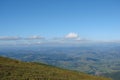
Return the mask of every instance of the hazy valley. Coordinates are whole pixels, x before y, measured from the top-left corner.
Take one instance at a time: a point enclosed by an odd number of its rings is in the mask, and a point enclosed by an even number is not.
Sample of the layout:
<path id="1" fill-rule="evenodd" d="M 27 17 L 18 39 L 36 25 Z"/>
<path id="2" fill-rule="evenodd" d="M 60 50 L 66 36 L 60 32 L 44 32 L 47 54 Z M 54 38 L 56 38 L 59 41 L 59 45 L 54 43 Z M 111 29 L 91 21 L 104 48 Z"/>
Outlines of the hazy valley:
<path id="1" fill-rule="evenodd" d="M 31 46 L 11 47 L 5 48 L 1 48 L 0 53 L 1 56 L 4 56 L 20 60 L 28 62 L 38 62 L 47 64 L 59 67 L 61 68 L 73 70 L 83 72 L 90 74 L 101 76 L 105 76 L 113 78 L 113 80 L 119 80 L 120 76 L 119 77 L 120 67 L 120 44 L 112 43 L 108 43 L 104 44 L 93 44 L 77 46 L 44 46 L 44 47 L 39 45 Z M 119 73 L 116 75 L 114 74 Z"/>

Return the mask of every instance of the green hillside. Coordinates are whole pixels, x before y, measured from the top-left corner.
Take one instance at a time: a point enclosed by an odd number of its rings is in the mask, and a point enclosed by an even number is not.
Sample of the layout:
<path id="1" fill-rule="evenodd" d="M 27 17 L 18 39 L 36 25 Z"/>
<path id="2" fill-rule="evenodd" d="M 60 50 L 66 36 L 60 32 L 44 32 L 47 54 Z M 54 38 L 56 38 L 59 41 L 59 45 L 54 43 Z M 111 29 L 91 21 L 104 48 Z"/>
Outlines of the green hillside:
<path id="1" fill-rule="evenodd" d="M 73 71 L 62 69 L 51 66 L 49 66 L 44 64 L 40 64 L 27 62 L 23 62 L 7 58 L 1 57 L 0 58 L 0 80 L 111 80 L 106 78 L 93 76 L 87 74 L 81 73 L 80 73 Z"/>

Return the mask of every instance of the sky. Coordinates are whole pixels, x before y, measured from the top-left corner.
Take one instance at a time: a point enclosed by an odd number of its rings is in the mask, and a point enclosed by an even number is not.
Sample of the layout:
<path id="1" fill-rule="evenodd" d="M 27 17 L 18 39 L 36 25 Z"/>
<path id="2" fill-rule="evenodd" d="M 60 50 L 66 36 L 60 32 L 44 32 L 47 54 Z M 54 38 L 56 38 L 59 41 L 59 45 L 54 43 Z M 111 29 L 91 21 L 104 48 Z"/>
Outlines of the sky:
<path id="1" fill-rule="evenodd" d="M 12 44 L 16 42 L 23 43 L 29 43 L 34 42 L 32 43 L 52 42 L 73 42 L 80 41 L 78 42 L 85 41 L 89 41 L 87 40 L 94 41 L 120 41 L 120 0 L 0 0 L 0 44 L 6 44 L 10 43 Z"/>

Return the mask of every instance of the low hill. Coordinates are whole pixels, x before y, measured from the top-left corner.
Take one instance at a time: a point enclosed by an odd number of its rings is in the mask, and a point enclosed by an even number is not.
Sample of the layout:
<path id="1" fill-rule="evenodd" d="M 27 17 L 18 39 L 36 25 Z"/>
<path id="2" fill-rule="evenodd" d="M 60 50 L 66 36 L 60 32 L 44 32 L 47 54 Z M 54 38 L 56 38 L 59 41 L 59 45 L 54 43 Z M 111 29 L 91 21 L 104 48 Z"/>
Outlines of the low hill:
<path id="1" fill-rule="evenodd" d="M 3 57 L 0 57 L 0 80 L 111 80 L 106 78 L 101 77 L 93 76 L 83 73 L 81 73 L 73 71 L 63 69 L 47 65 L 43 64 L 33 63 L 27 62 L 23 62 L 16 60 L 11 59 Z"/>
<path id="2" fill-rule="evenodd" d="M 118 72 L 114 72 L 102 74 L 102 76 L 109 77 L 113 79 L 114 80 L 120 80 L 120 71 L 116 71 Z"/>

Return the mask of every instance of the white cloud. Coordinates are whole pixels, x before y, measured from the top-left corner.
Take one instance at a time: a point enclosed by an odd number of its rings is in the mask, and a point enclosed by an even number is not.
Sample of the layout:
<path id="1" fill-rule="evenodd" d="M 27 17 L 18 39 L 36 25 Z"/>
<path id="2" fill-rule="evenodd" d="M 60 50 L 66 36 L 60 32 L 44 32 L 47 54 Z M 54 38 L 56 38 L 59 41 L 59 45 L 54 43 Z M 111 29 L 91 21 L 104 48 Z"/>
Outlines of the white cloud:
<path id="1" fill-rule="evenodd" d="M 17 36 L 0 36 L 0 40 L 20 40 L 21 38 Z"/>
<path id="2" fill-rule="evenodd" d="M 44 37 L 40 36 L 31 36 L 27 38 L 25 38 L 30 40 L 39 39 L 44 39 Z"/>
<path id="3" fill-rule="evenodd" d="M 76 33 L 70 33 L 66 35 L 65 38 L 70 39 L 74 39 L 79 38 L 79 35 Z"/>
<path id="4" fill-rule="evenodd" d="M 80 36 L 76 33 L 70 33 L 66 35 L 65 38 L 72 39 L 78 38 Z"/>

